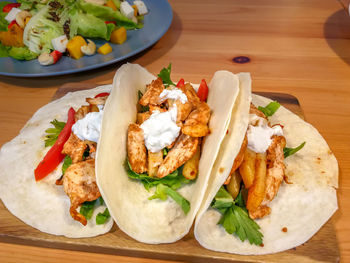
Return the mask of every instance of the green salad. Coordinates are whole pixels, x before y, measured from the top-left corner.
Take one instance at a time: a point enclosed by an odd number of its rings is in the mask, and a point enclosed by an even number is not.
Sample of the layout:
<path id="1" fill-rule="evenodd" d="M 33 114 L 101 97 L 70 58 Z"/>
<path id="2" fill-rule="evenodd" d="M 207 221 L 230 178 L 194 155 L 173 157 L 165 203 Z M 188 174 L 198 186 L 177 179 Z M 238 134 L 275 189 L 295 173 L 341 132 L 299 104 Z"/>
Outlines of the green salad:
<path id="1" fill-rule="evenodd" d="M 143 27 L 143 15 L 148 13 L 146 5 L 141 1 L 130 2 L 117 0 L 43 0 L 39 1 L 31 0 L 17 0 L 16 3 L 4 1 L 0 3 L 0 57 L 11 57 L 18 60 L 30 60 L 38 58 L 40 65 L 47 65 L 55 64 L 63 55 L 67 55 L 75 59 L 79 59 L 85 55 L 89 56 L 93 55 L 97 52 L 104 55 L 110 53 L 112 49 L 108 42 L 115 44 L 121 44 L 125 42 L 127 37 L 127 30 L 139 29 Z M 101 39 L 107 42 L 97 49 L 94 39 Z"/>

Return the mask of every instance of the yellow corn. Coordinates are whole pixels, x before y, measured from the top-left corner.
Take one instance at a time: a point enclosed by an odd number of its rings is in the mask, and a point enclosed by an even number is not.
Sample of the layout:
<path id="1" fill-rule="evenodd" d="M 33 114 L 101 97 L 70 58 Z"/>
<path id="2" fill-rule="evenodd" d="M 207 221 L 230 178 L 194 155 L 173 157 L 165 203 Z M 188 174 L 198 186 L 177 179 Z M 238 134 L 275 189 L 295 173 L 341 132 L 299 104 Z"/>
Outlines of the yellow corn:
<path id="1" fill-rule="evenodd" d="M 79 36 L 76 36 L 74 37 L 68 41 L 67 48 L 68 51 L 71 57 L 75 59 L 79 59 L 84 55 L 81 50 L 81 47 L 87 45 L 87 44 L 83 37 Z"/>
<path id="2" fill-rule="evenodd" d="M 114 30 L 111 34 L 111 36 L 110 41 L 115 44 L 121 44 L 125 42 L 127 37 L 127 33 L 125 28 L 124 27 L 120 27 L 119 29 Z"/>
<path id="3" fill-rule="evenodd" d="M 107 43 L 104 44 L 104 45 L 99 48 L 98 48 L 97 52 L 103 55 L 105 55 L 111 52 L 112 52 L 112 47 Z"/>

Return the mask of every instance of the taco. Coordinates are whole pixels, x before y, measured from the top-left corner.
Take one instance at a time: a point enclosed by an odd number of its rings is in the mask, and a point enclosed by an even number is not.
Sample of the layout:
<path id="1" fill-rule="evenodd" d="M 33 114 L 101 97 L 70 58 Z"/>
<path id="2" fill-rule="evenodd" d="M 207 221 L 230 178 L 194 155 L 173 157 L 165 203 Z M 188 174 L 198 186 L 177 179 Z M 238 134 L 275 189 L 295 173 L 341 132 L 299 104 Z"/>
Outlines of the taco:
<path id="1" fill-rule="evenodd" d="M 171 65 L 163 69 L 157 77 L 138 65 L 126 64 L 117 71 L 113 83 L 113 89 L 105 108 L 106 114 L 113 114 L 117 122 L 111 122 L 104 117 L 100 145 L 97 155 L 97 183 L 112 216 L 121 230 L 138 241 L 151 244 L 175 242 L 187 234 L 190 229 L 203 197 L 212 166 L 226 132 L 226 128 L 238 91 L 238 77 L 228 71 L 219 71 L 215 73 L 209 85 L 209 93 L 206 99 L 207 87 L 206 82 L 202 81 L 197 93 L 192 85 L 181 80 L 176 84 L 172 82 L 170 77 Z"/>
<path id="2" fill-rule="evenodd" d="M 0 153 L 1 180 L 0 189 L 0 198 L 9 211 L 25 223 L 43 232 L 56 235 L 60 235 L 75 238 L 96 236 L 108 232 L 113 224 L 113 220 L 108 219 L 108 213 L 98 190 L 95 177 L 95 153 L 99 136 L 99 119 L 103 113 L 103 106 L 108 96 L 106 92 L 110 90 L 110 85 L 98 87 L 94 89 L 69 93 L 63 97 L 44 106 L 35 113 L 22 129 L 17 137 L 2 146 Z M 89 120 L 94 120 L 92 127 Z"/>
<path id="3" fill-rule="evenodd" d="M 195 236 L 201 245 L 208 249 L 217 251 L 248 255 L 253 255 L 274 253 L 293 248 L 309 240 L 328 220 L 337 209 L 336 189 L 338 185 L 338 165 L 335 157 L 322 137 L 315 128 L 279 104 L 268 99 L 257 95 L 251 95 L 250 86 L 250 79 L 246 74 L 240 81 L 240 89 L 237 101 L 233 110 L 227 136 L 224 139 L 210 176 L 209 185 L 205 197 L 197 216 L 194 230 Z"/>

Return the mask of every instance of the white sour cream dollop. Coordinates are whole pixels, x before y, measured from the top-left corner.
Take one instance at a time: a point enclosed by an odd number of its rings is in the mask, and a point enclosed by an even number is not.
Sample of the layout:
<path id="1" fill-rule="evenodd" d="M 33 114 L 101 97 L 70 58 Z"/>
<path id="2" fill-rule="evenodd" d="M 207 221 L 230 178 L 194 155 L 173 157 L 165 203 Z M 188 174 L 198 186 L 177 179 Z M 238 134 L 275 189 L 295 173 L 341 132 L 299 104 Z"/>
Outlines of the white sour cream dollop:
<path id="1" fill-rule="evenodd" d="M 92 112 L 88 113 L 85 117 L 77 121 L 72 127 L 72 131 L 79 139 L 92 141 L 97 143 L 99 139 L 102 121 L 103 113 L 102 107 L 97 107 L 101 110 L 98 112 Z"/>
<path id="2" fill-rule="evenodd" d="M 147 149 L 153 153 L 158 152 L 167 146 L 168 146 L 179 136 L 180 128 L 176 125 L 177 113 L 177 107 L 175 103 L 172 108 L 165 112 L 154 111 L 150 118 L 143 122 L 140 126 L 144 133 L 145 144 Z"/>
<path id="3" fill-rule="evenodd" d="M 280 125 L 272 126 L 274 127 L 269 127 L 266 121 L 261 121 L 257 119 L 254 114 L 254 116 L 250 116 L 250 118 L 254 117 L 254 121 L 258 120 L 257 125 L 258 126 L 249 125 L 247 130 L 248 148 L 253 151 L 257 153 L 262 153 L 266 152 L 272 141 L 271 139 L 272 135 L 283 136 L 283 131 Z"/>
<path id="4" fill-rule="evenodd" d="M 159 94 L 159 98 L 163 99 L 167 99 L 180 100 L 181 103 L 184 104 L 188 101 L 188 100 L 187 96 L 179 89 L 176 88 L 172 89 L 164 89 L 160 95 Z"/>

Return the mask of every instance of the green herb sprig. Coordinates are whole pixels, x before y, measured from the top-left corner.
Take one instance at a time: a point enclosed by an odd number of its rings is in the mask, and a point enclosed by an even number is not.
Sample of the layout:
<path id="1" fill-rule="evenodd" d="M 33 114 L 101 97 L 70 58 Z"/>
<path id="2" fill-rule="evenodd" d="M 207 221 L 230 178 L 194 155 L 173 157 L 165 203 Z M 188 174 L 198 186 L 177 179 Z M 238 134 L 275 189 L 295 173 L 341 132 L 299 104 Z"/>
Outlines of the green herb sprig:
<path id="1" fill-rule="evenodd" d="M 275 112 L 279 109 L 280 105 L 277 101 L 274 101 L 270 103 L 266 106 L 265 107 L 259 106 L 258 109 L 259 110 L 264 113 L 265 116 L 268 117 L 272 116 Z"/>
<path id="2" fill-rule="evenodd" d="M 284 154 L 284 158 L 286 158 L 294 154 L 303 148 L 306 143 L 305 141 L 298 146 L 294 148 L 290 148 L 286 147 L 283 149 Z"/>
<path id="3" fill-rule="evenodd" d="M 55 128 L 49 128 L 44 131 L 48 134 L 45 137 L 45 147 L 52 146 L 53 146 L 56 141 L 58 137 L 58 136 L 64 127 L 66 123 L 64 122 L 57 121 L 55 118 L 54 120 L 50 122 L 54 127 Z"/>

